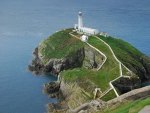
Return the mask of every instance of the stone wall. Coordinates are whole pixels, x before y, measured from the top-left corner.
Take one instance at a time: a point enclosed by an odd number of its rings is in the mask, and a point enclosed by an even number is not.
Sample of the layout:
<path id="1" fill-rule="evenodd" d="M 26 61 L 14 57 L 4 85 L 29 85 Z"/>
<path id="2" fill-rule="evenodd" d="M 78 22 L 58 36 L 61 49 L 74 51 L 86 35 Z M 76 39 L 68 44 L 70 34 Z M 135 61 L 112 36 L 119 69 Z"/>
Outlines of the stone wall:
<path id="1" fill-rule="evenodd" d="M 150 86 L 145 86 L 147 87 L 144 87 L 137 89 L 131 91 L 122 95 L 107 102 L 109 106 L 110 103 L 110 105 L 113 104 L 120 102 L 124 100 L 136 100 L 137 99 L 146 97 L 150 95 Z"/>

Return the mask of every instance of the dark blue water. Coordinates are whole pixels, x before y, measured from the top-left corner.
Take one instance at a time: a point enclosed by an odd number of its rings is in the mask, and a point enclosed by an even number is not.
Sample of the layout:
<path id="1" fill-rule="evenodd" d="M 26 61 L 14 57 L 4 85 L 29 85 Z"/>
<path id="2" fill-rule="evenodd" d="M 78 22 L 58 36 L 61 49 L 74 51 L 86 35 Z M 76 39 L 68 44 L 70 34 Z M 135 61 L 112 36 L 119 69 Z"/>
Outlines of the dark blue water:
<path id="1" fill-rule="evenodd" d="M 49 76 L 35 76 L 27 71 L 27 65 L 31 62 L 33 49 L 38 45 L 38 43 L 49 35 L 58 30 L 63 28 L 72 27 L 77 21 L 77 14 L 80 9 L 84 15 L 84 22 L 85 26 L 92 27 L 96 28 L 102 31 L 105 31 L 114 36 L 119 37 L 129 42 L 146 54 L 150 56 L 150 6 L 149 8 L 150 2 L 149 0 L 132 0 L 128 1 L 122 0 L 93 0 L 91 1 L 83 0 L 32 0 L 0 0 L 0 113 L 44 113 L 46 110 L 45 105 L 49 102 L 56 102 L 56 99 L 48 99 L 47 95 L 42 93 L 42 87 L 44 83 L 55 80 L 56 78 Z"/>

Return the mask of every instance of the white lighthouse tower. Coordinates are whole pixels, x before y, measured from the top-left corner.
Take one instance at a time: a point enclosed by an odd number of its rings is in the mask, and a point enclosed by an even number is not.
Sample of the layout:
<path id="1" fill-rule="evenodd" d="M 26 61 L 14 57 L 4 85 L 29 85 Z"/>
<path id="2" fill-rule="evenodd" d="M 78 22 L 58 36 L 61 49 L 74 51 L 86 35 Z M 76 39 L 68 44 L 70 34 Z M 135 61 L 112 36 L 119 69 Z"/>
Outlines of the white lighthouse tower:
<path id="1" fill-rule="evenodd" d="M 79 29 L 83 27 L 83 21 L 82 16 L 82 12 L 79 12 L 78 17 L 78 27 Z"/>
<path id="2" fill-rule="evenodd" d="M 79 33 L 89 35 L 94 35 L 99 33 L 100 32 L 96 29 L 94 29 L 83 26 L 83 23 L 82 12 L 79 12 L 78 15 L 78 24 L 75 24 L 74 29 Z"/>

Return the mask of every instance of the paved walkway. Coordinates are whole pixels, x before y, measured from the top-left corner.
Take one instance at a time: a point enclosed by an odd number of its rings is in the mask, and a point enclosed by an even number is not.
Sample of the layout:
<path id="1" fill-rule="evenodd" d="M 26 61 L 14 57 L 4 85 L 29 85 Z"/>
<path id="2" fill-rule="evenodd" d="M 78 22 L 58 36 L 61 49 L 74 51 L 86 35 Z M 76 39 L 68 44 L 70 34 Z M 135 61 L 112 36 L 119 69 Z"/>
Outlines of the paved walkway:
<path id="1" fill-rule="evenodd" d="M 145 106 L 141 111 L 140 109 L 139 113 L 150 113 L 150 105 Z"/>

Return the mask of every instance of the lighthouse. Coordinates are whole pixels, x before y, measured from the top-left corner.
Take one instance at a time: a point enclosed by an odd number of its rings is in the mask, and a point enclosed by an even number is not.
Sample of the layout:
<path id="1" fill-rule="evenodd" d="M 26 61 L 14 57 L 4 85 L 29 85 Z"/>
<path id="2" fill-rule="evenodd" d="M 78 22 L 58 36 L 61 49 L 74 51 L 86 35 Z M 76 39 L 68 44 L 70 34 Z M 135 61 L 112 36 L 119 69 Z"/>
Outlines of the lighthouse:
<path id="1" fill-rule="evenodd" d="M 83 21 L 82 16 L 82 12 L 79 12 L 78 17 L 78 28 L 82 28 L 83 26 Z"/>
<path id="2" fill-rule="evenodd" d="M 75 23 L 74 28 L 78 33 L 88 35 L 95 35 L 99 33 L 100 32 L 96 29 L 90 28 L 83 26 L 83 17 L 82 12 L 79 12 L 78 15 L 78 24 L 76 24 Z"/>

